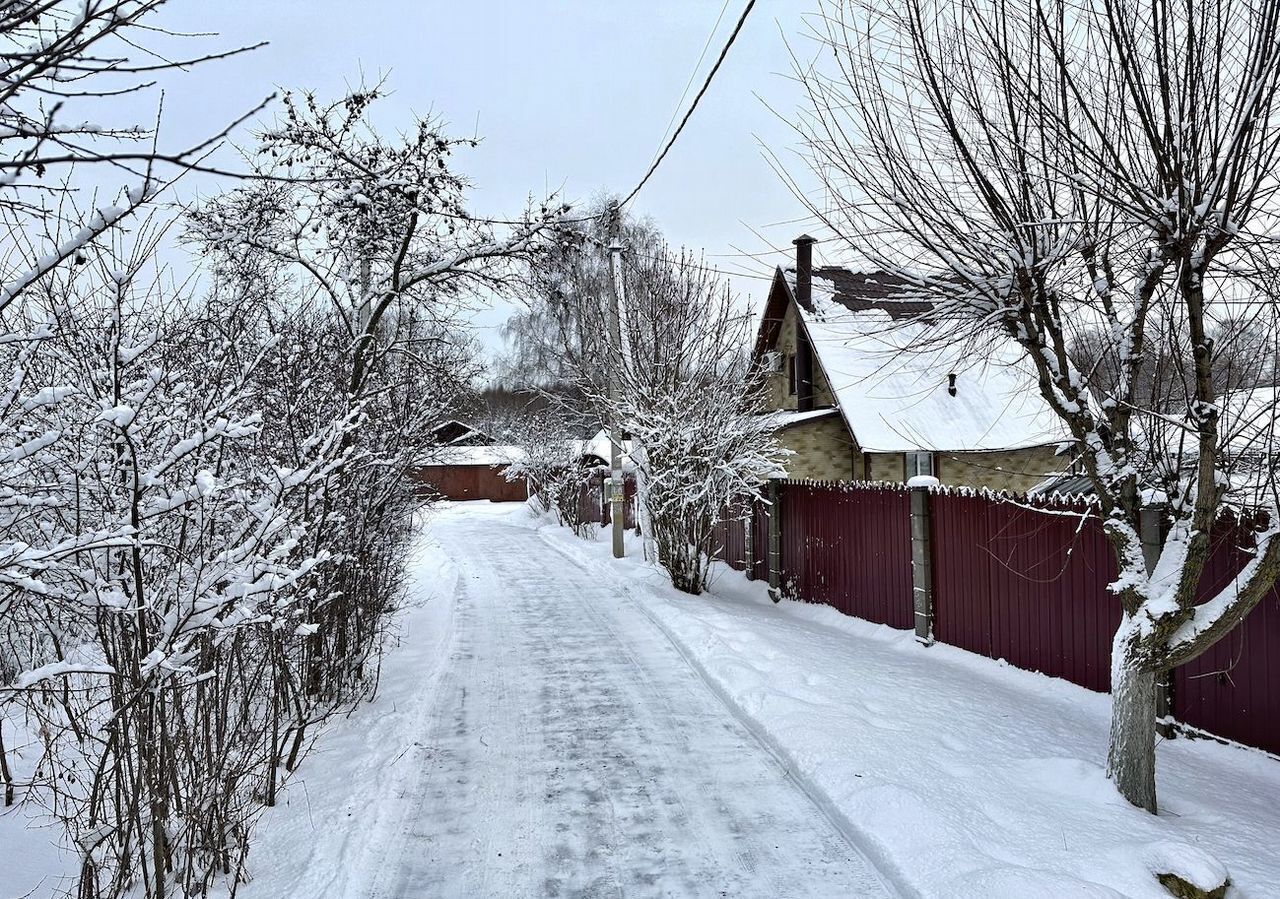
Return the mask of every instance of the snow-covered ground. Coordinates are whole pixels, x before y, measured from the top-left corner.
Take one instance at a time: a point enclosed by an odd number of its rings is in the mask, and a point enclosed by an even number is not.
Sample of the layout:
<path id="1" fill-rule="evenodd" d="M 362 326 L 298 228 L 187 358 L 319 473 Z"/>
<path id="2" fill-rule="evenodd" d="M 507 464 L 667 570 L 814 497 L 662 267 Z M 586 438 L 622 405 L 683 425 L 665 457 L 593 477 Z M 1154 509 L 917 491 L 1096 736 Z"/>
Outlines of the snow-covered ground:
<path id="1" fill-rule="evenodd" d="M 841 616 L 826 607 L 769 602 L 761 586 L 725 569 L 709 596 L 674 593 L 661 574 L 638 559 L 612 560 L 607 544 L 585 542 L 510 505 L 467 503 L 443 510 L 423 533 L 399 644 L 386 658 L 378 700 L 331 726 L 259 827 L 250 861 L 255 879 L 237 894 L 244 899 L 500 896 L 741 896 L 1108 897 L 1167 898 L 1150 869 L 1223 864 L 1236 884 L 1233 897 L 1280 896 L 1280 762 L 1257 752 L 1204 741 L 1175 740 L 1159 747 L 1162 816 L 1151 817 L 1122 802 L 1102 775 L 1108 710 L 1106 697 L 943 646 L 920 648 L 908 635 Z M 11 817 L 0 831 L 0 898 L 13 895 L 16 854 L 43 836 L 18 838 Z"/>
<path id="2" fill-rule="evenodd" d="M 285 791 L 283 804 L 262 818 L 251 864 L 256 878 L 238 894 L 244 899 L 578 896 L 890 896 L 875 871 L 683 657 L 608 566 L 573 558 L 532 528 L 522 506 L 464 503 L 440 513 L 426 533 L 415 568 L 416 598 L 401 645 L 386 658 L 380 697 L 326 734 Z"/>
<path id="3" fill-rule="evenodd" d="M 1057 679 L 1019 670 L 948 646 L 922 647 L 907 633 L 844 616 L 825 606 L 769 601 L 763 586 L 723 567 L 711 594 L 694 598 L 674 592 L 653 569 L 636 560 L 612 561 L 607 545 L 585 543 L 563 529 L 546 528 L 543 539 L 586 563 L 607 566 L 630 582 L 632 597 L 789 765 L 814 795 L 821 797 L 887 878 L 905 895 L 959 899 L 1059 899 L 1063 897 L 1125 897 L 1169 899 L 1152 870 L 1201 876 L 1226 867 L 1235 899 L 1280 897 L 1280 761 L 1254 750 L 1183 738 L 1158 747 L 1161 816 L 1155 818 L 1126 804 L 1104 777 L 1109 698 Z"/>

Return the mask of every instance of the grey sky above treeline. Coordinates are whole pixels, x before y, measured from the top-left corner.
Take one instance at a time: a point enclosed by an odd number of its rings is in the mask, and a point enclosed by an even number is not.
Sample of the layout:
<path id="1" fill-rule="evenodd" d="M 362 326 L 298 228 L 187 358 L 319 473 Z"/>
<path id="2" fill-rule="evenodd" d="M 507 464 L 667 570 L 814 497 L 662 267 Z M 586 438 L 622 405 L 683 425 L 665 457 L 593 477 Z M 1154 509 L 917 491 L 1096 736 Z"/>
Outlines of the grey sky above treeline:
<path id="1" fill-rule="evenodd" d="M 366 0 L 173 0 L 155 22 L 183 32 L 217 32 L 182 49 L 210 49 L 267 41 L 270 45 L 243 56 L 202 66 L 166 83 L 163 135 L 174 144 L 197 138 L 244 112 L 277 88 L 311 88 L 325 98 L 336 98 L 349 86 L 385 77 L 393 96 L 382 105 L 378 122 L 388 129 L 407 126 L 413 113 L 439 115 L 456 135 L 480 135 L 482 146 L 457 157 L 458 168 L 474 181 L 473 207 L 478 214 L 500 216 L 521 211 L 528 197 L 559 190 L 571 201 L 583 201 L 600 191 L 628 192 L 652 161 L 705 45 L 707 51 L 680 109 L 687 107 L 742 11 L 742 0 Z M 787 123 L 801 103 L 787 44 L 801 56 L 815 52 L 803 20 L 814 12 L 815 0 L 760 0 L 702 103 L 672 152 L 632 206 L 636 213 L 652 216 L 672 242 L 706 252 L 708 263 L 725 270 L 767 274 L 785 254 L 745 258 L 725 254 L 790 250 L 790 239 L 807 227 L 804 208 L 763 157 L 762 142 L 799 171 L 796 136 Z M 496 327 L 511 311 L 501 304 L 473 316 L 480 338 L 491 349 L 497 346 Z M 739 276 L 734 287 L 757 307 L 763 301 L 767 280 Z M 187 193 L 216 189 L 206 178 L 184 184 Z M 249 143 L 247 128 L 236 139 Z"/>

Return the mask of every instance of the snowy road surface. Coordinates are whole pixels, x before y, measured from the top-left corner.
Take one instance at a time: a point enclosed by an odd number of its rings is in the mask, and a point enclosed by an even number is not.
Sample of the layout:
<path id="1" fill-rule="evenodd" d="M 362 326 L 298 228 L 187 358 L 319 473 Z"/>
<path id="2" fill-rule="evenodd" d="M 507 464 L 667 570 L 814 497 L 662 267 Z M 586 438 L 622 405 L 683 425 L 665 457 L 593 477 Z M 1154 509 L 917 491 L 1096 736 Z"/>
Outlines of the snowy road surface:
<path id="1" fill-rule="evenodd" d="M 890 894 L 864 860 L 631 600 L 619 594 L 620 579 L 601 579 L 542 540 L 535 532 L 472 506 L 440 517 L 432 526 L 435 537 L 457 566 L 453 645 L 414 749 L 424 775 L 402 821 L 366 869 L 377 873 L 366 894 L 375 897 L 652 896 L 882 897 Z"/>

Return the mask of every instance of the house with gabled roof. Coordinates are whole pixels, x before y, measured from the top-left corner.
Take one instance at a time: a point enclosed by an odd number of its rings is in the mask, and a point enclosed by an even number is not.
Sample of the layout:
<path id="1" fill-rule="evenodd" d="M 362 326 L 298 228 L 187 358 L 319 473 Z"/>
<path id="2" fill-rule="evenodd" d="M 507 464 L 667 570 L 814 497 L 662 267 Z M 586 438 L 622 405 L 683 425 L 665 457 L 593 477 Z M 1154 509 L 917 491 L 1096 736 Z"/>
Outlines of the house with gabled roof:
<path id="1" fill-rule="evenodd" d="M 1039 392 L 1035 374 L 1021 347 L 1012 338 L 985 344 L 979 353 L 930 316 L 932 304 L 912 296 L 901 279 L 886 272 L 864 273 L 837 266 L 812 266 L 812 237 L 797 238 L 796 266 L 777 268 L 762 317 L 753 354 L 768 369 L 768 404 L 779 420 L 779 439 L 792 453 L 785 465 L 789 477 L 828 480 L 904 481 L 915 475 L 932 475 L 944 483 L 1023 492 L 1068 467 L 1069 432 Z"/>

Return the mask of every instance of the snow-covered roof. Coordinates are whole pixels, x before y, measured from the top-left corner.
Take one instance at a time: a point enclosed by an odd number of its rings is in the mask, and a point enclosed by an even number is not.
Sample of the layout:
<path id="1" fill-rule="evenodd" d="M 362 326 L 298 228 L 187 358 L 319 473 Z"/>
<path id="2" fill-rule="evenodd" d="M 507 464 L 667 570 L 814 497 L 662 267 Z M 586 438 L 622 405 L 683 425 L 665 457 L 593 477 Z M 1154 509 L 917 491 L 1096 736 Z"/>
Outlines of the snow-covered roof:
<path id="1" fill-rule="evenodd" d="M 611 459 L 611 442 L 608 433 L 605 429 L 600 429 L 592 438 L 579 442 L 578 457 L 594 456 L 607 461 Z M 628 457 L 634 446 L 634 440 L 624 439 L 621 446 L 622 450 L 624 467 L 631 465 Z"/>
<path id="2" fill-rule="evenodd" d="M 520 446 L 491 444 L 481 445 L 460 445 L 452 444 L 433 448 L 419 464 L 430 465 L 489 466 L 506 465 L 525 459 L 525 452 Z M 608 461 L 611 454 L 611 445 L 607 432 L 602 429 L 589 439 L 570 441 L 568 448 L 570 456 L 565 461 L 571 463 L 587 456 L 595 456 Z M 623 440 L 623 466 L 630 467 L 629 453 L 633 448 L 633 440 Z"/>
<path id="3" fill-rule="evenodd" d="M 822 408 L 802 412 L 794 410 L 783 410 L 770 413 L 774 418 L 776 425 L 779 429 L 790 427 L 807 421 L 839 414 L 839 410 L 835 408 Z"/>
<path id="4" fill-rule="evenodd" d="M 433 449 L 423 463 L 429 465 L 468 465 L 485 466 L 506 465 L 524 458 L 524 452 L 519 446 L 505 445 L 451 445 Z"/>
<path id="5" fill-rule="evenodd" d="M 988 451 L 1044 445 L 1068 439 L 1066 427 L 1039 393 L 1035 373 L 1022 348 L 1010 338 L 998 339 L 982 347 L 982 358 L 976 358 L 964 340 L 946 340 L 945 326 L 920 317 L 928 307 L 916 301 L 896 301 L 892 296 L 896 286 L 891 276 L 857 275 L 840 270 L 818 268 L 812 278 L 812 311 L 795 305 L 837 403 L 859 445 L 866 451 Z M 788 282 L 794 292 L 794 273 L 788 273 Z M 955 396 L 948 389 L 955 374 Z"/>
<path id="6" fill-rule="evenodd" d="M 1225 393 L 1219 401 L 1220 413 L 1219 432 L 1229 452 L 1236 454 L 1258 454 L 1275 456 L 1277 452 L 1277 440 L 1280 436 L 1276 421 L 1277 411 L 1280 406 L 1280 386 L 1261 386 L 1234 390 Z"/>

